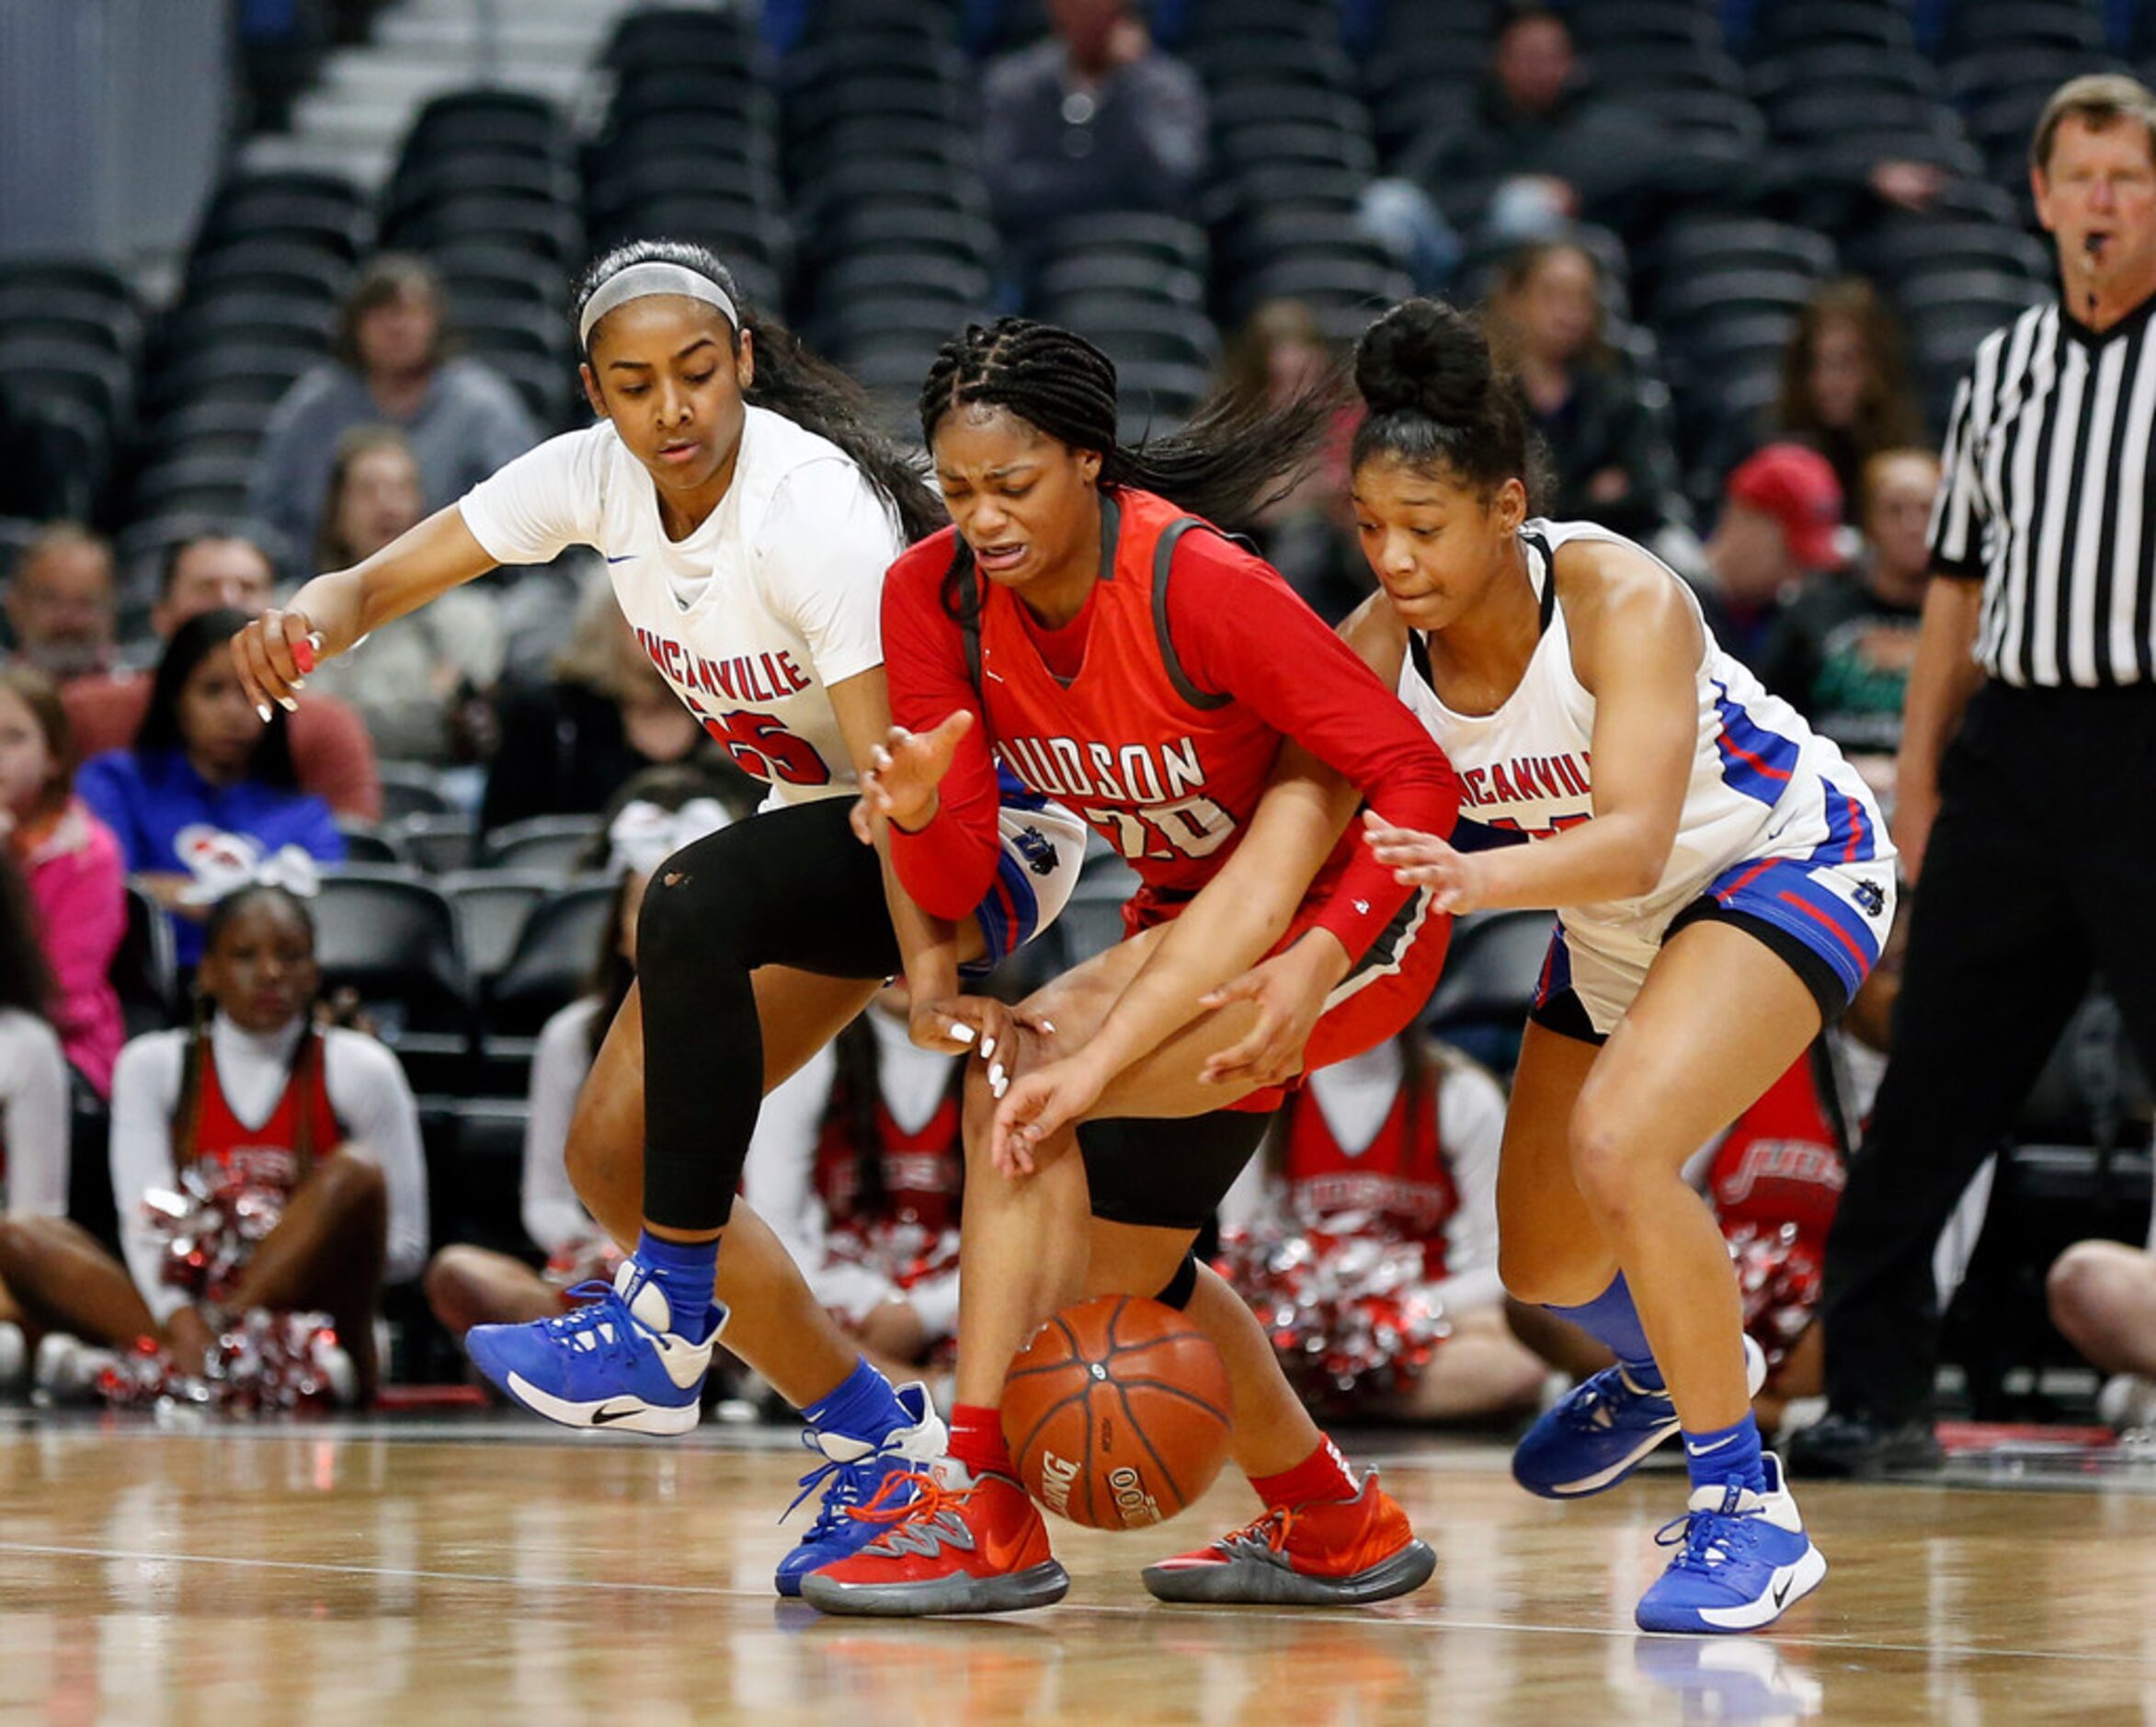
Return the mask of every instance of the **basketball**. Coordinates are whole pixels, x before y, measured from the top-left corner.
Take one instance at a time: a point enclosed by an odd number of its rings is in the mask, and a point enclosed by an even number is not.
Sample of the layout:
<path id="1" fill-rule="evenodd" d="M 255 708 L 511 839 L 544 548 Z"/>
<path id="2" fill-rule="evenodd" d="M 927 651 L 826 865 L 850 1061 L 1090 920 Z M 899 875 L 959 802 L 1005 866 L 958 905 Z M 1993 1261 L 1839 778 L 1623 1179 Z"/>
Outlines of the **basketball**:
<path id="1" fill-rule="evenodd" d="M 1147 1298 L 1103 1296 L 1064 1310 L 1044 1321 L 1014 1360 L 1007 1378 L 1001 1411 L 1005 1435 L 1021 1481 L 1041 1506 L 1081 1526 L 1112 1530 L 1144 1527 L 1175 1516 L 1210 1486 L 1228 1455 L 1230 1391 L 1225 1366 L 1213 1344 L 1181 1312 Z"/>

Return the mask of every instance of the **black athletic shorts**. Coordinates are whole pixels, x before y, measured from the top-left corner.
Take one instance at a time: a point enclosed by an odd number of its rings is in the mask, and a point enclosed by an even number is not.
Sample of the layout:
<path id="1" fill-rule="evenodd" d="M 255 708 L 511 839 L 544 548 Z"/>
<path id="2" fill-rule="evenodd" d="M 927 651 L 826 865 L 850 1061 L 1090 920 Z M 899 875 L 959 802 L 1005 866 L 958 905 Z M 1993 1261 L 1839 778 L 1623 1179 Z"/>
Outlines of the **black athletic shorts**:
<path id="1" fill-rule="evenodd" d="M 1181 1118 L 1114 1118 L 1084 1122 L 1078 1130 L 1090 1192 L 1092 1214 L 1105 1222 L 1196 1230 L 1204 1227 L 1261 1140 L 1276 1112 L 1220 1110 L 1203 1115 Z"/>

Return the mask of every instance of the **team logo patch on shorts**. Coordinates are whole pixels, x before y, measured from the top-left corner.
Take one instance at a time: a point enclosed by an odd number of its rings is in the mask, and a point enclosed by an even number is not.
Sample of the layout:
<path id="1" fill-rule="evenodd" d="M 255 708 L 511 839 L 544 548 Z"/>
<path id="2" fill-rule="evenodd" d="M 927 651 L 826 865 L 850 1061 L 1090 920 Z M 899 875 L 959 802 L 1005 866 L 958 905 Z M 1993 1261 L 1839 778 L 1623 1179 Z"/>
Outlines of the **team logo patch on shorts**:
<path id="1" fill-rule="evenodd" d="M 1030 871 L 1036 875 L 1046 876 L 1054 873 L 1059 864 L 1059 854 L 1054 843 L 1036 828 L 1029 826 L 1020 830 L 1013 838 L 1013 841 Z"/>
<path id="2" fill-rule="evenodd" d="M 1869 880 L 1857 882 L 1852 896 L 1866 916 L 1875 919 L 1881 916 L 1885 908 L 1885 892 L 1878 883 Z"/>

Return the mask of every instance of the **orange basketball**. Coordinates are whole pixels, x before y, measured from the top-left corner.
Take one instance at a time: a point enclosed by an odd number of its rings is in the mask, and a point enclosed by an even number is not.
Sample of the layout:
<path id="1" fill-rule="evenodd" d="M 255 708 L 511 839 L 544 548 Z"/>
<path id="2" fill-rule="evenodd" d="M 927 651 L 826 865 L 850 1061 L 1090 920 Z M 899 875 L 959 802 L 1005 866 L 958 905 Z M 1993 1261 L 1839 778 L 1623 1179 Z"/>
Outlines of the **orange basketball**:
<path id="1" fill-rule="evenodd" d="M 1139 1528 L 1174 1516 L 1209 1487 L 1228 1455 L 1230 1391 L 1225 1367 L 1215 1346 L 1182 1313 L 1155 1301 L 1129 1296 L 1105 1296 L 1063 1310 L 1043 1324 L 1010 1365 L 1001 1409 L 1006 1439 L 1026 1488 L 1042 1506 L 1082 1526 L 1110 1529 Z"/>

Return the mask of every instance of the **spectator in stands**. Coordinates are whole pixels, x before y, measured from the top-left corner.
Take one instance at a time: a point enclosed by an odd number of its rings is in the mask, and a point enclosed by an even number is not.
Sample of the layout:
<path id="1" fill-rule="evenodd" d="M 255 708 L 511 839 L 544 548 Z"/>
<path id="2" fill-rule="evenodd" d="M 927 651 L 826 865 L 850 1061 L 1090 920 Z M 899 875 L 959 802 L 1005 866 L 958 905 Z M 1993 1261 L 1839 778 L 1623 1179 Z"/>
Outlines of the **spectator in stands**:
<path id="1" fill-rule="evenodd" d="M 239 532 L 212 530 L 176 542 L 165 554 L 160 597 L 149 617 L 159 642 L 168 641 L 179 625 L 208 611 L 231 607 L 253 617 L 269 604 L 274 575 L 269 559 L 255 542 Z M 357 712 L 333 696 L 313 692 L 301 695 L 290 719 L 292 758 L 299 789 L 323 797 L 340 817 L 376 820 L 382 810 L 374 747 Z M 116 671 L 70 681 L 62 691 L 71 734 L 74 761 L 131 745 L 150 703 L 153 679 L 136 671 Z"/>
<path id="2" fill-rule="evenodd" d="M 2052 1321 L 2089 1363 L 2108 1377 L 2098 1396 L 2098 1418 L 2120 1432 L 2156 1428 L 2156 1215 L 2152 1215 L 2149 1236 L 2139 1249 L 2120 1241 L 2098 1239 L 2075 1242 L 2053 1263 L 2047 1278 L 2048 1307 Z"/>
<path id="3" fill-rule="evenodd" d="M 1649 216 L 1667 173 L 1664 131 L 1651 117 L 1600 98 L 1585 85 L 1564 17 L 1546 5 L 1511 6 L 1496 40 L 1490 74 L 1468 110 L 1435 122 L 1404 152 L 1398 171 L 1425 187 L 1448 222 L 1463 234 L 1486 231 L 1519 237 L 1548 233 L 1569 221 L 1588 220 L 1634 234 Z"/>
<path id="4" fill-rule="evenodd" d="M 516 390 L 482 362 L 446 355 L 446 295 L 432 266 L 414 256 L 384 252 L 366 264 L 342 306 L 333 358 L 296 379 L 268 421 L 249 491 L 249 513 L 280 531 L 296 577 L 315 573 L 296 566 L 316 543 L 331 468 L 341 435 L 356 425 L 387 422 L 406 431 L 417 459 L 424 494 L 423 512 L 441 508 L 538 441 L 541 432 Z"/>
<path id="5" fill-rule="evenodd" d="M 417 1273 L 427 1242 L 427 1182 L 414 1100 L 394 1054 L 363 1032 L 316 1027 L 312 1012 L 319 982 L 313 922 L 302 902 L 282 889 L 256 884 L 228 896 L 211 915 L 193 1027 L 143 1035 L 124 1048 L 115 1075 L 111 1162 L 126 1264 L 124 1268 L 78 1226 L 60 1218 L 0 1225 L 0 1273 L 30 1319 L 51 1332 L 118 1350 L 154 1338 L 183 1372 L 198 1372 L 229 1316 L 249 1310 L 327 1311 L 350 1358 L 361 1399 L 376 1390 L 374 1322 L 381 1287 Z M 215 1309 L 195 1301 L 165 1277 L 166 1243 L 149 1225 L 145 1196 L 194 1169 L 216 1185 L 243 1187 L 275 1207 L 276 1218 Z M 40 1379 L 63 1347 L 48 1340 L 40 1355 Z"/>
<path id="6" fill-rule="evenodd" d="M 428 1302 L 444 1327 L 460 1338 L 474 1324 L 527 1322 L 564 1310 L 563 1291 L 590 1276 L 610 1276 L 620 1253 L 579 1203 L 565 1167 L 565 1148 L 577 1097 L 603 1039 L 635 979 L 636 924 L 649 875 L 671 852 L 719 828 L 752 806 L 696 771 L 668 768 L 645 771 L 624 786 L 607 829 L 605 860 L 618 874 L 617 890 L 587 992 L 551 1016 L 542 1029 L 531 1064 L 520 1189 L 521 1218 L 526 1233 L 547 1258 L 544 1275 L 516 1256 L 469 1244 L 444 1246 L 428 1265 L 424 1285 Z"/>
<path id="7" fill-rule="evenodd" d="M 1721 518 L 1703 549 L 1704 566 L 1693 582 L 1716 641 L 1750 666 L 1758 666 L 1778 613 L 1808 574 L 1840 569 L 1848 558 L 1842 528 L 1842 491 L 1826 459 L 1801 444 L 1770 444 L 1740 465 L 1726 484 Z"/>
<path id="8" fill-rule="evenodd" d="M 1488 1417 L 1533 1408 L 1546 1376 L 1543 1365 L 1507 1328 L 1498 1262 L 1497 1177 L 1506 1104 L 1504 1090 L 1489 1072 L 1417 1029 L 1311 1076 L 1273 1124 L 1262 1158 L 1251 1161 L 1224 1203 L 1224 1268 L 1253 1305 L 1268 1301 L 1268 1276 L 1257 1270 L 1282 1232 L 1329 1231 L 1400 1243 L 1420 1251 L 1421 1292 L 1441 1312 L 1448 1329 L 1431 1359 L 1403 1387 L 1361 1385 L 1345 1403 L 1360 1418 L 1431 1423 Z M 1296 1337 L 1297 1345 L 1318 1341 L 1311 1332 Z M 1291 1378 L 1304 1378 L 1291 1359 Z"/>
<path id="9" fill-rule="evenodd" d="M 1900 743 L 1902 712 L 1916 652 L 1920 618 L 1930 570 L 1929 523 L 1941 470 L 1936 456 L 1926 449 L 1884 451 L 1870 457 L 1863 471 L 1863 545 L 1850 572 L 1812 576 L 1778 620 L 1762 654 L 1762 681 L 1797 708 L 1819 733 L 1831 739 L 1881 793 L 1890 790 L 1892 761 Z"/>
<path id="10" fill-rule="evenodd" d="M 117 838 L 73 792 L 66 714 L 50 681 L 31 667 L 0 667 L 0 822 L 9 859 L 21 873 L 35 909 L 37 936 L 52 984 L 49 1013 L 66 1058 L 100 1099 L 109 1097 L 113 1064 L 125 1035 L 120 1006 L 108 973 L 127 929 L 124 867 Z"/>
<path id="11" fill-rule="evenodd" d="M 67 1069 L 58 1038 L 43 1016 L 51 989 L 35 928 L 35 909 L 23 883 L 5 859 L 0 861 L 0 1135 L 7 1153 L 0 1168 L 6 1223 L 0 1223 L 0 1234 L 17 1220 L 64 1218 L 69 1198 L 71 1124 Z M 24 1310 L 0 1271 L 0 1390 L 14 1390 L 23 1383 L 29 1357 Z"/>
<path id="12" fill-rule="evenodd" d="M 901 984 L 885 990 L 828 1046 L 767 1097 L 744 1171 L 743 1195 L 784 1241 L 816 1296 L 887 1376 L 903 1380 L 956 1337 L 958 1223 L 964 1162 L 961 1122 L 964 1060 L 915 1046 L 907 1030 L 907 996 Z"/>
<path id="13" fill-rule="evenodd" d="M 1865 463 L 1883 450 L 1906 448 L 1922 441 L 1922 416 L 1906 371 L 1901 336 L 1897 321 L 1877 291 L 1863 278 L 1848 278 L 1822 284 L 1806 305 L 1784 358 L 1782 384 L 1774 429 L 1776 435 L 1809 444 L 1828 458 L 1842 488 L 1846 507 L 1853 514 L 1858 508 Z"/>
<path id="14" fill-rule="evenodd" d="M 1318 614 L 1336 625 L 1371 592 L 1369 567 L 1359 548 L 1348 506 L 1347 451 L 1359 413 L 1343 405 L 1334 438 L 1285 493 L 1261 511 L 1257 534 L 1265 555 Z M 1228 347 L 1222 371 L 1222 386 L 1241 395 L 1283 404 L 1318 386 L 1339 363 L 1311 308 L 1299 301 L 1279 300 L 1260 304 Z"/>
<path id="15" fill-rule="evenodd" d="M 1632 367 L 1603 339 L 1601 268 L 1591 252 L 1575 242 L 1555 239 L 1529 243 L 1508 257 L 1499 268 L 1487 315 L 1491 337 L 1515 368 L 1532 424 L 1550 451 L 1554 470 L 1548 514 L 1557 520 L 1591 520 L 1637 540 L 1649 540 L 1667 523 L 1677 490 L 1675 455 Z"/>
<path id="16" fill-rule="evenodd" d="M 439 764 L 476 759 L 492 744 L 492 711 L 487 696 L 503 673 L 504 629 L 491 585 L 485 578 L 448 590 L 428 605 L 373 632 L 363 648 L 324 663 L 310 679 L 311 690 L 342 698 L 359 712 L 378 752 L 388 758 Z M 407 438 L 392 426 L 354 427 L 337 440 L 314 566 L 324 571 L 348 568 L 383 548 L 423 518 L 423 502 L 417 463 Z"/>
<path id="17" fill-rule="evenodd" d="M 85 763 L 76 782 L 82 797 L 116 834 L 131 872 L 172 916 L 177 960 L 191 968 L 203 951 L 202 921 L 217 899 L 268 865 L 296 880 L 312 875 L 307 859 L 332 864 L 344 858 L 344 841 L 326 802 L 296 787 L 286 714 L 272 708 L 267 721 L 251 706 L 240 684 L 226 644 L 247 621 L 243 612 L 220 609 L 193 618 L 176 631 L 155 674 L 147 712 L 132 748 L 97 755 Z"/>
<path id="18" fill-rule="evenodd" d="M 103 538 L 78 524 L 65 521 L 51 523 L 27 545 L 17 559 L 5 596 L 5 612 L 15 639 L 16 658 L 62 682 L 101 670 L 110 663 L 115 649 L 116 603 L 115 575 L 110 546 Z"/>
<path id="19" fill-rule="evenodd" d="M 1128 0 L 1048 0 L 1053 37 L 995 60 L 986 71 L 983 87 L 983 163 L 994 216 L 1010 257 L 1022 279 L 1052 225 L 1065 217 L 1109 211 L 1158 212 L 1190 217 L 1205 165 L 1207 114 L 1203 89 L 1192 70 L 1154 46 L 1146 26 Z"/>
<path id="20" fill-rule="evenodd" d="M 499 739 L 482 805 L 481 824 L 487 830 L 541 815 L 597 813 L 632 775 L 649 766 L 707 760 L 717 751 L 637 645 L 605 582 L 588 589 L 574 636 L 555 661 L 550 683 L 504 696 Z"/>

